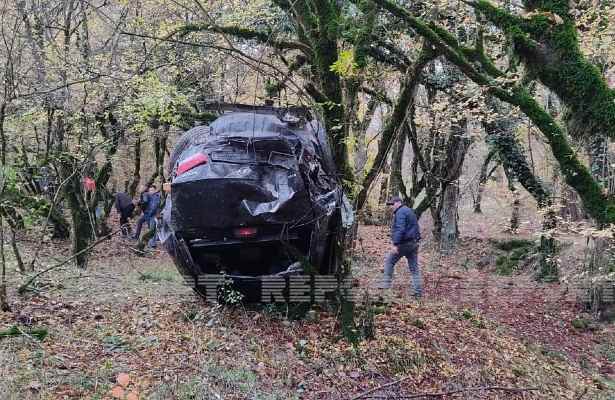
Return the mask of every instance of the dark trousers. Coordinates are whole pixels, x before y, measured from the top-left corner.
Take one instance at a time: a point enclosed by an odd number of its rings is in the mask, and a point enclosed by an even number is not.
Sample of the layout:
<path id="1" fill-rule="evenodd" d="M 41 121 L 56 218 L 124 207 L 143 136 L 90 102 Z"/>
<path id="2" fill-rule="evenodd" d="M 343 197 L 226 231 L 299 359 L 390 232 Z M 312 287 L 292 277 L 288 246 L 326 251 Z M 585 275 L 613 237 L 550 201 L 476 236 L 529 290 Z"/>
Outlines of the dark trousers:
<path id="1" fill-rule="evenodd" d="M 151 229 L 154 225 L 155 224 L 154 217 L 147 214 L 143 214 L 139 219 L 137 223 L 136 231 L 134 235 L 135 238 L 138 239 L 140 238 L 142 228 L 144 223 L 147 223 L 149 228 Z"/>
<path id="2" fill-rule="evenodd" d="M 120 218 L 120 223 L 122 234 L 122 236 L 126 236 L 130 233 L 131 229 L 130 225 L 129 224 L 129 219 L 132 218 L 133 213 L 135 208 L 134 204 L 131 204 L 126 207 L 119 210 Z"/>

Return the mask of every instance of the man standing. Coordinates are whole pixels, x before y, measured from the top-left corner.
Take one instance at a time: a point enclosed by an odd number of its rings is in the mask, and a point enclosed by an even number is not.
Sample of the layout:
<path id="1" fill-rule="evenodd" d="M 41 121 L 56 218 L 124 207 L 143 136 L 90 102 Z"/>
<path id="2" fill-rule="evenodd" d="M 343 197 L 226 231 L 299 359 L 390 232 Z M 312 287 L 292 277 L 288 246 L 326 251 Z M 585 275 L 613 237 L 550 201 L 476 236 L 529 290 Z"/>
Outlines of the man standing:
<path id="1" fill-rule="evenodd" d="M 158 192 L 155 184 L 150 185 L 147 193 L 142 193 L 141 198 L 141 207 L 143 214 L 137 223 L 137 227 L 133 239 L 139 240 L 140 236 L 142 227 L 145 222 L 147 222 L 149 228 L 153 229 L 155 225 L 154 219 L 158 210 L 160 203 L 160 193 Z"/>
<path id="2" fill-rule="evenodd" d="M 386 289 L 390 288 L 395 264 L 404 256 L 407 260 L 414 289 L 414 298 L 420 298 L 422 294 L 421 278 L 418 263 L 418 243 L 420 239 L 420 231 L 418 221 L 414 212 L 412 209 L 402 204 L 400 197 L 395 196 L 385 203 L 393 209 L 393 219 L 391 230 L 392 249 L 386 258 L 383 282 L 380 287 Z"/>
<path id="3" fill-rule="evenodd" d="M 135 207 L 130 196 L 125 192 L 118 192 L 115 197 L 115 207 L 117 211 L 120 216 L 120 222 L 121 232 L 123 237 L 127 237 L 130 232 L 131 228 L 129 223 L 129 219 L 132 218 Z"/>

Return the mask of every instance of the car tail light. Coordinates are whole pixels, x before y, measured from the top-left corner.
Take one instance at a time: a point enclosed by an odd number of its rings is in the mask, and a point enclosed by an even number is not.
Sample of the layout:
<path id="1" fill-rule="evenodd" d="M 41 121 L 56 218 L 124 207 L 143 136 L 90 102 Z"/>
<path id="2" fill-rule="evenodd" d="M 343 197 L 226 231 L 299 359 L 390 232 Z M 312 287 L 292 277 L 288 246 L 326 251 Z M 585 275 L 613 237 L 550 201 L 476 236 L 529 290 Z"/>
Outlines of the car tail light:
<path id="1" fill-rule="evenodd" d="M 250 238 L 255 237 L 258 231 L 257 228 L 251 227 L 241 227 L 243 228 L 238 228 L 234 230 L 234 236 L 237 238 Z"/>
<path id="2" fill-rule="evenodd" d="M 178 176 L 200 165 L 208 163 L 208 158 L 206 154 L 201 153 L 197 153 L 182 161 L 178 166 L 177 171 L 177 176 Z"/>

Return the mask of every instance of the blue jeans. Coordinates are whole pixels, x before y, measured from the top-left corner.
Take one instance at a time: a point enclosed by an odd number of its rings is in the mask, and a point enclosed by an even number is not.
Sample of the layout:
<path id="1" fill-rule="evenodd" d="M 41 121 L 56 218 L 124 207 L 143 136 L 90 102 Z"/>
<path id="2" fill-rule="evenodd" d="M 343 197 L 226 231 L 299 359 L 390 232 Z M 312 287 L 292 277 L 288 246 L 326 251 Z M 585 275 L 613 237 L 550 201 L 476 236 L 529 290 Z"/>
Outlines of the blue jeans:
<path id="1" fill-rule="evenodd" d="M 417 297 L 422 295 L 422 288 L 420 271 L 418 265 L 418 243 L 414 242 L 408 242 L 399 245 L 397 254 L 392 252 L 388 254 L 385 260 L 384 277 L 384 283 L 390 285 L 393 276 L 395 264 L 404 256 L 407 260 L 410 272 L 414 289 L 414 293 Z"/>
<path id="2" fill-rule="evenodd" d="M 134 238 L 139 239 L 140 237 L 143 224 L 147 222 L 148 226 L 150 229 L 154 226 L 155 222 L 154 220 L 154 216 L 150 216 L 145 214 L 143 214 L 139 219 L 137 222 L 135 234 L 134 233 Z"/>
<path id="3" fill-rule="evenodd" d="M 157 236 L 157 221 L 155 217 L 152 217 L 148 222 L 149 228 L 154 230 L 153 235 L 148 242 L 148 246 L 152 248 L 156 248 Z"/>

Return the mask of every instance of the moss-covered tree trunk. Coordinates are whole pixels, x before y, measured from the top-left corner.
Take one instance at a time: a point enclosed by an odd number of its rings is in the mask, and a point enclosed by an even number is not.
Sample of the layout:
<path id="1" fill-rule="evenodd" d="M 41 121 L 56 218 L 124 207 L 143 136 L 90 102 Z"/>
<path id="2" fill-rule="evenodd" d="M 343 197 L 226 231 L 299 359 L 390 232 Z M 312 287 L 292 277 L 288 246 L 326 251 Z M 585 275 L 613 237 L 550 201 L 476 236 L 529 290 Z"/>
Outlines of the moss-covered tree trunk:
<path id="1" fill-rule="evenodd" d="M 447 253 L 454 249 L 458 239 L 459 231 L 458 221 L 459 217 L 458 212 L 458 205 L 460 193 L 458 182 L 454 182 L 447 185 L 444 191 L 441 195 L 441 204 L 440 217 L 439 238 L 440 251 Z"/>
<path id="2" fill-rule="evenodd" d="M 461 174 L 464 160 L 470 144 L 470 141 L 466 131 L 467 127 L 467 122 L 465 118 L 451 125 L 449 136 L 445 146 L 443 148 L 445 159 L 436 162 L 438 175 L 432 179 L 438 180 L 439 191 L 439 196 L 436 203 L 432 205 L 432 215 L 434 226 L 433 232 L 434 238 L 438 241 L 441 251 L 448 252 L 453 249 L 456 244 L 459 235 L 458 218 L 458 211 L 459 191 L 458 180 Z"/>
<path id="3" fill-rule="evenodd" d="M 72 234 L 72 250 L 73 254 L 78 254 L 75 258 L 76 265 L 80 268 L 86 269 L 89 255 L 85 250 L 95 238 L 94 216 L 89 212 L 87 203 L 84 197 L 83 189 L 81 180 L 79 174 L 75 174 L 66 185 L 66 198 L 70 211 Z"/>
<path id="4" fill-rule="evenodd" d="M 130 182 L 128 186 L 128 193 L 131 197 L 135 197 L 137 190 L 141 177 L 141 137 L 142 136 L 138 135 L 135 142 L 134 147 L 134 151 L 133 155 L 134 159 L 134 164 L 132 177 Z"/>
<path id="5" fill-rule="evenodd" d="M 7 291 L 6 270 L 6 262 L 4 248 L 4 221 L 1 213 L 0 216 L 0 275 L 0 310 L 4 312 L 10 311 L 10 307 L 8 301 Z M 2 189 L 0 187 L 0 192 Z"/>
<path id="6" fill-rule="evenodd" d="M 487 121 L 483 124 L 487 137 L 487 141 L 489 145 L 496 153 L 501 162 L 504 169 L 511 179 L 516 180 L 532 195 L 538 204 L 539 208 L 545 207 L 550 201 L 550 194 L 545 187 L 541 180 L 534 174 L 523 149 L 516 136 L 514 130 L 516 123 L 510 116 L 510 107 L 505 105 L 497 98 L 489 97 L 488 102 L 490 109 L 497 115 L 491 120 Z"/>
<path id="7" fill-rule="evenodd" d="M 398 135 L 397 141 L 395 143 L 391 160 L 390 175 L 389 196 L 399 196 L 402 192 L 402 186 L 405 190 L 405 186 L 403 183 L 403 176 L 402 172 L 403 166 L 403 157 L 407 139 L 404 131 L 402 128 L 402 133 Z"/>

